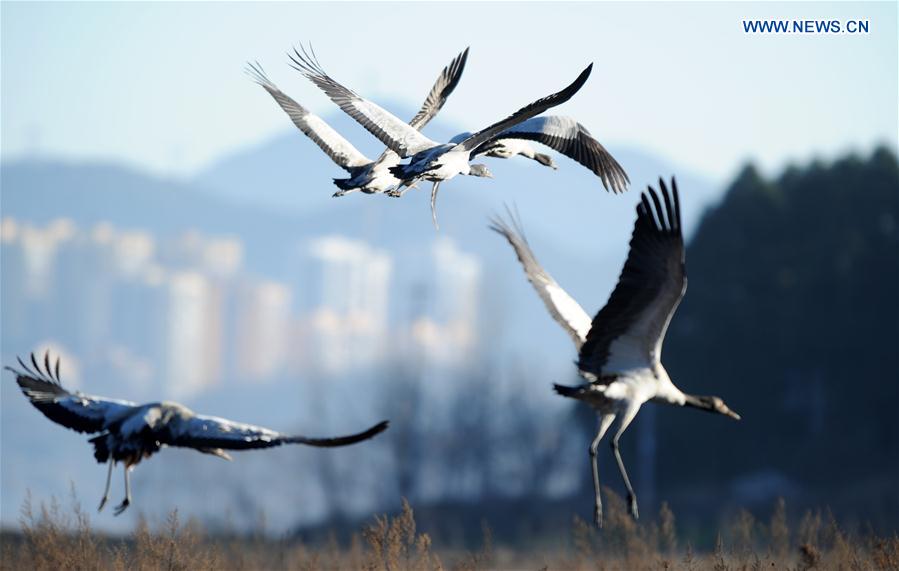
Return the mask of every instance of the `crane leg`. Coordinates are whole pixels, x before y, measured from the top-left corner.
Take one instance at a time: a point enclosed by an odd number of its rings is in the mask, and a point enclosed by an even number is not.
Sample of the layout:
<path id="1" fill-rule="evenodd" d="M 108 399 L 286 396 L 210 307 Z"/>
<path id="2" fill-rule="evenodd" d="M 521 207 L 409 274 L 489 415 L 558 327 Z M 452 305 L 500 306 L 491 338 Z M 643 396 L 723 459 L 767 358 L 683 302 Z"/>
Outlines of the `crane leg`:
<path id="1" fill-rule="evenodd" d="M 431 208 L 433 224 L 435 228 L 435 230 L 439 230 L 439 225 L 437 221 L 436 203 L 439 186 L 441 181 L 437 180 L 439 181 L 435 181 L 432 187 L 431 200 Z"/>
<path id="2" fill-rule="evenodd" d="M 125 490 L 126 494 L 124 499 L 121 504 L 118 505 L 115 510 L 114 515 L 118 516 L 126 510 L 130 506 L 131 501 L 130 475 L 131 467 L 126 462 L 125 467 Z"/>
<path id="3" fill-rule="evenodd" d="M 597 433 L 589 448 L 589 452 L 591 459 L 594 490 L 595 497 L 594 520 L 597 527 L 601 528 L 603 519 L 598 466 L 597 459 L 598 447 L 602 438 L 615 418 L 615 414 L 606 414 L 599 416 Z"/>
<path id="4" fill-rule="evenodd" d="M 417 188 L 417 181 L 416 181 L 409 184 L 402 182 L 393 189 L 389 190 L 384 194 L 386 194 L 391 197 L 396 198 L 402 197 L 409 189 L 413 188 Z"/>
<path id="5" fill-rule="evenodd" d="M 102 497 L 98 508 L 98 512 L 102 511 L 105 505 L 108 500 L 110 487 L 111 483 L 111 478 L 115 462 L 110 458 L 108 461 L 109 465 L 105 487 L 103 496 Z"/>
<path id="6" fill-rule="evenodd" d="M 619 449 L 619 438 L 634 418 L 639 409 L 639 406 L 627 411 L 622 417 L 621 422 L 611 444 L 620 472 L 628 493 L 628 512 L 636 519 L 638 519 L 638 509 L 636 496 L 626 471 Z"/>

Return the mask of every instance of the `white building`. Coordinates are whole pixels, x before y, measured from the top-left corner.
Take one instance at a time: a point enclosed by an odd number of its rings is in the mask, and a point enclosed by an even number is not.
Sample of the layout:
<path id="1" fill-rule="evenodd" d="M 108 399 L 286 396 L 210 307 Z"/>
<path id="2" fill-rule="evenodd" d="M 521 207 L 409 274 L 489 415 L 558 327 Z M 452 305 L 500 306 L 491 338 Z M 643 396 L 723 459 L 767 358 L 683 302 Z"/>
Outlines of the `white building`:
<path id="1" fill-rule="evenodd" d="M 238 287 L 236 306 L 236 326 L 233 332 L 234 375 L 239 380 L 257 381 L 267 379 L 285 369 L 288 355 L 293 345 L 290 310 L 292 301 L 291 291 L 283 284 L 274 281 L 262 280 L 247 280 Z"/>
<path id="2" fill-rule="evenodd" d="M 218 382 L 221 376 L 222 343 L 221 318 L 221 300 L 215 287 L 202 273 L 192 271 L 172 272 L 167 282 L 168 298 L 164 339 L 166 343 L 166 361 L 163 374 L 167 395 L 173 398 L 183 398 L 196 393 Z"/>
<path id="3" fill-rule="evenodd" d="M 311 241 L 305 249 L 298 287 L 303 294 L 301 308 L 303 323 L 309 334 L 305 336 L 310 366 L 323 372 L 334 373 L 357 368 L 371 367 L 383 359 L 388 327 L 389 289 L 392 270 L 392 259 L 388 254 L 360 241 L 338 236 L 328 236 Z"/>
<path id="4" fill-rule="evenodd" d="M 481 272 L 481 263 L 476 257 L 463 251 L 450 238 L 440 237 L 431 249 L 431 272 L 425 281 L 429 296 L 427 312 L 415 317 L 411 327 L 411 340 L 427 356 L 430 363 L 446 367 L 460 366 L 469 363 L 477 346 L 477 341 Z"/>

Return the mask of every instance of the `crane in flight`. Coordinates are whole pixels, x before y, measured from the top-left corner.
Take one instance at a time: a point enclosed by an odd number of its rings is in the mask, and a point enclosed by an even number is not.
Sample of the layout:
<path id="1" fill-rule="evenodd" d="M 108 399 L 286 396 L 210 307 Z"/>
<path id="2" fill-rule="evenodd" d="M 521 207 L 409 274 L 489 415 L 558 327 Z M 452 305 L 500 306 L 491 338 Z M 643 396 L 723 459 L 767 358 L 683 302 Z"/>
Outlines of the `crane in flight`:
<path id="1" fill-rule="evenodd" d="M 333 195 L 338 198 L 356 190 L 368 194 L 377 194 L 395 189 L 403 182 L 388 170 L 400 162 L 399 154 L 388 148 L 374 161 L 368 158 L 318 116 L 313 114 L 278 88 L 267 76 L 261 65 L 257 63 L 248 63 L 246 71 L 250 77 L 267 91 L 290 118 L 292 122 L 330 157 L 338 165 L 351 175 L 347 178 L 334 178 L 334 184 L 340 189 Z M 465 67 L 469 50 L 466 48 L 444 68 L 435 82 L 418 112 L 408 124 L 419 131 L 435 117 L 457 86 Z"/>
<path id="2" fill-rule="evenodd" d="M 676 183 L 673 178 L 670 190 L 661 178 L 659 183 L 662 199 L 651 186 L 641 196 L 627 258 L 617 284 L 606 304 L 592 320 L 580 305 L 539 265 L 515 217 L 510 224 L 497 218 L 490 227 L 505 237 L 515 250 L 528 278 L 552 316 L 569 334 L 579 352 L 578 370 L 586 382 L 577 386 L 553 385 L 558 394 L 587 403 L 597 411 L 599 427 L 589 448 L 595 497 L 594 522 L 602 528 L 602 506 L 597 458 L 598 445 L 617 419 L 611 444 L 628 496 L 628 511 L 634 518 L 638 517 L 637 501 L 619 450 L 619 439 L 646 401 L 692 407 L 740 420 L 740 416 L 732 410 L 718 396 L 697 396 L 685 393 L 675 386 L 661 362 L 661 350 L 667 328 L 686 290 L 685 251 L 681 225 L 680 206 Z"/>
<path id="3" fill-rule="evenodd" d="M 294 68 L 320 88 L 341 109 L 402 158 L 410 158 L 410 163 L 394 165 L 389 170 L 407 187 L 422 179 L 433 182 L 431 197 L 432 220 L 437 228 L 436 203 L 437 193 L 441 183 L 460 175 L 493 178 L 486 165 L 471 162 L 483 144 L 495 142 L 497 136 L 538 115 L 569 100 L 583 87 L 592 70 L 592 63 L 585 68 L 573 82 L 560 91 L 536 100 L 514 112 L 509 116 L 459 140 L 442 144 L 429 138 L 383 108 L 336 81 L 326 73 L 311 50 L 295 49 L 293 54 L 289 54 Z M 533 133 L 515 133 L 514 138 L 532 139 L 547 144 L 556 144 L 556 150 L 581 153 L 584 145 L 577 145 L 577 136 L 567 129 L 563 133 L 555 128 L 544 131 L 549 124 L 532 127 Z M 611 180 L 625 182 L 617 175 L 603 177 L 604 182 Z M 401 195 L 401 191 L 393 190 L 392 195 Z M 603 168 L 612 163 L 602 162 Z"/>
<path id="4" fill-rule="evenodd" d="M 187 447 L 231 461 L 227 450 L 242 450 L 273 447 L 285 444 L 302 444 L 318 447 L 336 447 L 349 445 L 372 438 L 387 429 L 389 422 L 383 421 L 362 432 L 346 436 L 319 438 L 283 434 L 270 429 L 211 416 L 199 415 L 182 405 L 172 402 L 158 402 L 143 404 L 67 391 L 61 384 L 59 372 L 60 361 L 58 357 L 53 368 L 47 351 L 41 364 L 31 353 L 31 368 L 17 357 L 21 369 L 5 367 L 16 375 L 17 384 L 31 403 L 50 420 L 81 433 L 98 434 L 88 440 L 94 447 L 94 456 L 99 463 L 109 463 L 105 489 L 98 510 L 102 510 L 108 499 L 113 466 L 120 461 L 125 466 L 125 499 L 115 508 L 115 515 L 119 515 L 131 505 L 130 471 L 141 461 L 167 446 Z"/>
<path id="5" fill-rule="evenodd" d="M 484 156 L 496 158 L 508 158 L 520 155 L 556 170 L 558 167 L 550 156 L 536 151 L 527 141 L 533 141 L 551 148 L 584 166 L 600 178 L 604 187 L 615 194 L 626 191 L 630 182 L 628 176 L 623 168 L 601 143 L 592 136 L 585 126 L 568 116 L 543 115 L 526 120 L 504 131 L 482 144 L 472 152 L 472 156 Z M 466 132 L 457 135 L 451 139 L 449 143 L 461 143 L 472 134 Z M 402 192 L 396 189 L 393 193 Z"/>

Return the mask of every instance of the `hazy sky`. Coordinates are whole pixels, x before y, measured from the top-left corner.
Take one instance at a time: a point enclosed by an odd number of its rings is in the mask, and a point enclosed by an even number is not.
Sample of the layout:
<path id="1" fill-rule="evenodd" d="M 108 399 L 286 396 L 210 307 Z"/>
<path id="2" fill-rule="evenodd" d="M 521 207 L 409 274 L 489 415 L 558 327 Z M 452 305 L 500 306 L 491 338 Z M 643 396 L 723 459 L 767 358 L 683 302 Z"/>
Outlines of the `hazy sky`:
<path id="1" fill-rule="evenodd" d="M 831 156 L 852 148 L 867 151 L 877 142 L 897 143 L 897 3 L 644 3 L 505 4 L 124 3 L 2 3 L 2 155 L 6 160 L 34 151 L 76 159 L 113 159 L 165 174 L 190 174 L 226 152 L 259 142 L 290 127 L 285 116 L 241 71 L 246 60 L 258 59 L 280 87 L 317 113 L 331 113 L 337 108 L 286 64 L 285 51 L 300 41 L 312 41 L 326 70 L 343 83 L 372 98 L 417 106 L 442 66 L 467 45 L 472 50 L 463 80 L 442 114 L 466 130 L 477 129 L 569 83 L 588 62 L 596 62 L 593 75 L 583 90 L 557 111 L 576 117 L 604 142 L 645 148 L 714 177 L 726 177 L 750 157 L 771 170 L 788 161 Z M 869 20 L 868 35 L 752 35 L 742 32 L 744 18 Z"/>

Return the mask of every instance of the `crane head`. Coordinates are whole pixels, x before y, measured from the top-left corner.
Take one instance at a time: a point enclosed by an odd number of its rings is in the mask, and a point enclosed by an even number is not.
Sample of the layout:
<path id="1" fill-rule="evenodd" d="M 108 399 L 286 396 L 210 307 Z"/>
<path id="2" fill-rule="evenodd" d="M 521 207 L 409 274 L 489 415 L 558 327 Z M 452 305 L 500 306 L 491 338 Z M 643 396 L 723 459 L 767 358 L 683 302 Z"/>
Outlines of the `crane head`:
<path id="1" fill-rule="evenodd" d="M 470 167 L 469 175 L 478 177 L 493 178 L 493 175 L 486 165 L 478 163 L 474 164 L 471 164 Z"/>
<path id="2" fill-rule="evenodd" d="M 729 408 L 720 397 L 714 396 L 700 396 L 686 395 L 685 405 L 690 406 L 711 412 L 721 414 L 737 420 L 741 420 L 741 416 Z"/>
<path id="3" fill-rule="evenodd" d="M 713 411 L 718 413 L 724 415 L 728 416 L 736 420 L 740 420 L 741 416 L 735 412 L 730 409 L 724 402 L 721 398 L 712 396 L 711 399 Z"/>

